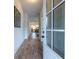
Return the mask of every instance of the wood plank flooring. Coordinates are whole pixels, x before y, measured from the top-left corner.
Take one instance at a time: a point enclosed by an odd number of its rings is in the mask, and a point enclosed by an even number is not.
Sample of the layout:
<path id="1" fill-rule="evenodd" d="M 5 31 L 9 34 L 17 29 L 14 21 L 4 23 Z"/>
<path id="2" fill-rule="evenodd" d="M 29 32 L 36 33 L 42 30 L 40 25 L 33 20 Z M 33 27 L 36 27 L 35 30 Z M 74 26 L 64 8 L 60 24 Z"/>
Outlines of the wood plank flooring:
<path id="1" fill-rule="evenodd" d="M 37 38 L 33 39 L 31 35 L 30 35 L 28 39 L 25 39 L 23 43 L 16 53 L 14 58 L 17 59 L 43 59 L 43 51 L 41 43 L 39 39 L 40 38 Z"/>

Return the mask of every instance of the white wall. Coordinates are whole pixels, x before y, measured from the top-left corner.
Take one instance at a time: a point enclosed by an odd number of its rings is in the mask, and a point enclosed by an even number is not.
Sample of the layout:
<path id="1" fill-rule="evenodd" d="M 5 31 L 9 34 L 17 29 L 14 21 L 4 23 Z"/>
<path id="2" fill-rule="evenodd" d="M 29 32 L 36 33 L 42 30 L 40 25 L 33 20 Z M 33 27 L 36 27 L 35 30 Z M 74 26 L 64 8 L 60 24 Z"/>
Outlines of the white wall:
<path id="1" fill-rule="evenodd" d="M 23 42 L 25 38 L 26 39 L 27 39 L 30 32 L 29 29 L 29 24 L 27 20 L 28 20 L 28 16 L 26 14 L 22 14 L 24 15 L 21 15 L 21 28 L 18 28 L 14 27 L 14 54 L 15 54 Z"/>
<path id="2" fill-rule="evenodd" d="M 16 53 L 18 49 L 24 40 L 24 34 L 22 30 L 22 28 L 14 28 L 14 53 Z"/>
<path id="3" fill-rule="evenodd" d="M 20 13 L 21 15 L 21 27 L 20 28 L 14 27 L 14 55 L 16 53 L 18 49 L 21 45 L 24 40 L 25 33 L 24 32 L 24 27 L 23 23 L 24 19 L 23 15 L 23 11 L 21 7 L 21 5 L 19 1 L 20 0 L 17 0 L 17 2 L 16 0 L 14 4 Z"/>
<path id="4" fill-rule="evenodd" d="M 27 14 L 24 14 L 23 17 L 24 18 L 23 25 L 24 25 L 23 28 L 24 26 L 25 37 L 23 38 L 27 39 L 31 31 L 30 32 L 29 22 L 29 18 Z"/>
<path id="5" fill-rule="evenodd" d="M 21 15 L 21 27 L 20 28 L 14 27 L 14 53 L 16 53 L 16 52 L 24 40 L 24 36 L 25 32 L 24 34 L 23 22 L 23 15 Z"/>

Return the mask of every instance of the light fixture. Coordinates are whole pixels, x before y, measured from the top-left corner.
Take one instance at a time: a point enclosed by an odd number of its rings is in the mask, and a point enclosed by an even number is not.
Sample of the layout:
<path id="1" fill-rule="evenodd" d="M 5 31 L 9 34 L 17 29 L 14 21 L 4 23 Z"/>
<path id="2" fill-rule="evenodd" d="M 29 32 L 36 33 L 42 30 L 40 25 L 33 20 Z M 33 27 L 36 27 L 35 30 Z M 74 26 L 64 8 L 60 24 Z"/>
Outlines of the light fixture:
<path id="1" fill-rule="evenodd" d="M 26 0 L 30 3 L 37 3 L 39 1 L 37 0 Z"/>
<path id="2" fill-rule="evenodd" d="M 31 25 L 31 27 L 34 31 L 36 29 L 35 25 Z"/>

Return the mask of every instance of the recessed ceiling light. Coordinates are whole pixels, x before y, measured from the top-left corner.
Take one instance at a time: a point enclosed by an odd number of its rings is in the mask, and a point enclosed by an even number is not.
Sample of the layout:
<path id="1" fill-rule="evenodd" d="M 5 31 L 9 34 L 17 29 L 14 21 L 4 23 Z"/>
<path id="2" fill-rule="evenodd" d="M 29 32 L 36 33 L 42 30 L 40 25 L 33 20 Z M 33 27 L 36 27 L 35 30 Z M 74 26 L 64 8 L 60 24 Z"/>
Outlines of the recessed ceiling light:
<path id="1" fill-rule="evenodd" d="M 37 0 L 26 0 L 30 3 L 37 3 L 39 1 Z"/>

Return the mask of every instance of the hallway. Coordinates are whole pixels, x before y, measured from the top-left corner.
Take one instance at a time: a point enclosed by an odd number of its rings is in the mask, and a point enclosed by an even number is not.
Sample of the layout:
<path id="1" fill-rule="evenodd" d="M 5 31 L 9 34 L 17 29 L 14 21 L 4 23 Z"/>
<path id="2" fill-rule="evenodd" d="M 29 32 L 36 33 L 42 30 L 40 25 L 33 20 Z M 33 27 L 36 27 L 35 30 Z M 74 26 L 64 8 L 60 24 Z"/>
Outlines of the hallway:
<path id="1" fill-rule="evenodd" d="M 64 59 L 65 55 L 64 52 L 65 54 L 65 43 L 64 45 L 65 41 L 65 0 L 15 0 L 14 9 L 14 15 L 15 13 L 14 18 L 14 53 L 15 59 Z M 36 33 L 37 35 L 39 37 L 36 37 Z"/>
<path id="2" fill-rule="evenodd" d="M 29 38 L 24 40 L 23 44 L 21 46 L 18 51 L 17 51 L 15 55 L 15 59 L 43 59 L 43 52 L 41 42 L 39 39 L 40 38 L 35 37 L 37 38 L 33 38 L 32 35 L 29 35 Z"/>

